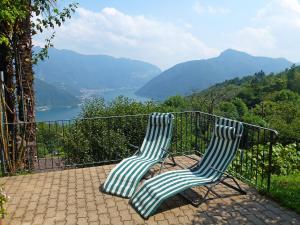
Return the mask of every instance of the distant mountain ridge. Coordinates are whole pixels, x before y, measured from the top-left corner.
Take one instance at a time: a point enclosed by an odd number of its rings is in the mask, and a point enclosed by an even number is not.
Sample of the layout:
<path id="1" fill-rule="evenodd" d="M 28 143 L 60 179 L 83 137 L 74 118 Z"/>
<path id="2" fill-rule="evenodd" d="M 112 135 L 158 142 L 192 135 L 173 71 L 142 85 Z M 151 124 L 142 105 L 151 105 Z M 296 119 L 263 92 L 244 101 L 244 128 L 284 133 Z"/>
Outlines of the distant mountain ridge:
<path id="1" fill-rule="evenodd" d="M 78 105 L 80 103 L 79 99 L 72 94 L 67 91 L 50 84 L 47 83 L 37 78 L 34 80 L 35 84 L 36 102 L 38 109 L 40 108 L 46 108 L 46 109 L 55 107 L 56 108 L 74 107 Z"/>
<path id="2" fill-rule="evenodd" d="M 279 72 L 292 65 L 293 63 L 283 58 L 273 58 L 252 56 L 244 52 L 237 51 L 232 49 L 228 49 L 220 54 L 218 57 L 202 60 L 194 60 L 178 64 L 163 72 L 151 80 L 136 92 L 136 94 L 157 100 L 162 100 L 170 96 L 177 95 L 188 95 L 195 91 L 200 91 L 209 87 L 210 86 L 223 81 L 237 77 L 242 77 L 262 70 L 266 73 Z"/>
<path id="3" fill-rule="evenodd" d="M 121 58 L 115 58 L 111 56 L 103 55 L 84 55 L 68 50 L 59 50 L 52 47 L 49 51 L 49 57 L 44 61 L 39 62 L 34 68 L 36 79 L 35 86 L 37 98 L 37 106 L 40 107 L 52 107 L 51 108 L 68 106 L 74 106 L 78 104 L 83 94 L 80 90 L 86 90 L 90 89 L 97 90 L 108 90 L 132 88 L 136 89 L 141 87 L 148 81 L 161 72 L 159 68 L 152 64 L 136 60 Z M 37 52 L 41 49 L 35 46 L 34 51 Z"/>
<path id="4" fill-rule="evenodd" d="M 115 58 L 111 56 L 103 55 L 84 55 L 68 50 L 59 50 L 52 47 L 49 51 L 49 58 L 35 66 L 34 70 L 37 77 L 51 84 L 58 84 L 61 86 L 68 86 L 79 90 L 83 88 L 96 89 L 134 87 L 138 88 L 144 85 L 148 81 L 161 72 L 161 71 L 157 66 L 141 61 L 122 58 Z"/>

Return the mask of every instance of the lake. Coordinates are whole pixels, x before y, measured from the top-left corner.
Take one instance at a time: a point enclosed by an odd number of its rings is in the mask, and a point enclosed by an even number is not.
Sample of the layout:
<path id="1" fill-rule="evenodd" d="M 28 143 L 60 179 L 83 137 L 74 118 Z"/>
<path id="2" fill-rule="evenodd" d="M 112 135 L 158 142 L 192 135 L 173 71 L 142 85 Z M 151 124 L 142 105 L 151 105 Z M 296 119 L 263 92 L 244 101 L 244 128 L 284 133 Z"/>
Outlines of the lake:
<path id="1" fill-rule="evenodd" d="M 78 107 L 66 108 L 52 108 L 48 110 L 42 111 L 36 111 L 37 121 L 44 121 L 61 120 L 65 120 L 72 119 L 77 116 L 80 112 L 80 106 L 76 106 Z M 143 102 L 149 100 L 149 99 L 135 95 L 135 93 L 136 89 L 115 89 L 117 90 L 99 91 L 98 97 L 103 97 L 108 103 L 117 97 L 122 95 L 123 96 L 128 97 L 137 101 Z"/>

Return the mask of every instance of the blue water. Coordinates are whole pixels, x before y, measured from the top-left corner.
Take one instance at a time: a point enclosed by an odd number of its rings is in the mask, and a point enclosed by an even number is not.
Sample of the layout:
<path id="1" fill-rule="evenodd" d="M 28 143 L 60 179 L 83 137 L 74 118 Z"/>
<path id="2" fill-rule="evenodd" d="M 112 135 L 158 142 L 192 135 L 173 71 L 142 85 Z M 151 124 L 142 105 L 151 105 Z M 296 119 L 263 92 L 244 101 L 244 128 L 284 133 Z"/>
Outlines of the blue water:
<path id="1" fill-rule="evenodd" d="M 78 107 L 68 108 L 53 108 L 49 110 L 45 111 L 36 111 L 37 121 L 46 121 L 61 120 L 65 120 L 72 119 L 79 115 L 81 108 L 79 105 Z M 124 96 L 128 97 L 137 101 L 139 101 L 143 102 L 149 100 L 149 99 L 138 96 L 134 94 L 135 90 L 136 89 L 124 89 L 126 90 L 120 89 L 122 90 L 116 90 L 108 91 L 101 93 L 101 97 L 102 97 L 108 102 L 112 101 L 115 98 L 121 95 Z"/>
<path id="2" fill-rule="evenodd" d="M 45 111 L 36 111 L 37 121 L 44 121 L 61 120 L 65 120 L 72 119 L 77 116 L 80 112 L 80 106 L 76 107 L 70 108 L 55 108 Z"/>

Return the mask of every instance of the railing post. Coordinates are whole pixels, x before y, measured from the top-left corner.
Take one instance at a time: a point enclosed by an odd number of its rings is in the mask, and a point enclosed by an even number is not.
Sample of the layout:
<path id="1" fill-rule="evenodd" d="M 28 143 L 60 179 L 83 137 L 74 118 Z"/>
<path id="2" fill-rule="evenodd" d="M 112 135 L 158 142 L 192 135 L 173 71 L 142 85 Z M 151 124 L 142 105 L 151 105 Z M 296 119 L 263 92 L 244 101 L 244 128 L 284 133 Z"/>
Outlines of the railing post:
<path id="1" fill-rule="evenodd" d="M 1 163 L 1 167 L 2 175 L 5 175 L 6 173 L 5 164 L 4 151 L 4 147 L 1 147 L 0 152 Z M 4 72 L 2 71 L 0 71 L 1 86 L 0 93 L 0 98 L 5 98 L 5 94 L 4 77 Z M 1 112 L 1 123 L 3 127 L 0 127 L 4 132 L 5 129 L 5 111 L 4 113 L 5 108 L 3 104 L 0 108 Z M 4 144 L 1 145 L 4 146 Z"/>
<path id="2" fill-rule="evenodd" d="M 268 169 L 267 185 L 267 192 L 271 191 L 270 190 L 271 181 L 272 165 L 272 158 L 273 146 L 274 136 L 273 138 L 274 132 L 272 131 L 270 131 L 270 142 L 269 151 L 268 164 L 269 162 Z"/>

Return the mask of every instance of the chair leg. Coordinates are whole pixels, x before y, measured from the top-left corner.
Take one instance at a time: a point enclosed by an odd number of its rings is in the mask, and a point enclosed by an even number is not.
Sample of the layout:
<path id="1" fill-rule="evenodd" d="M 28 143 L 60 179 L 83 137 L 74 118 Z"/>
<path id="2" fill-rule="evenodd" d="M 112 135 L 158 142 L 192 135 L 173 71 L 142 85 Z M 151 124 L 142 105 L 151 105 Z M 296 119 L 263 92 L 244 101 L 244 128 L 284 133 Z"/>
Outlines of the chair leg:
<path id="1" fill-rule="evenodd" d="M 197 208 L 198 207 L 207 200 L 206 198 L 208 195 L 209 191 L 208 189 L 206 193 L 203 198 L 201 195 L 197 194 L 198 195 L 197 197 L 193 197 L 189 196 L 186 192 L 182 192 L 178 194 L 180 195 L 185 199 L 192 205 Z M 191 188 L 190 190 L 192 190 Z"/>
<path id="2" fill-rule="evenodd" d="M 212 186 L 208 187 L 209 186 L 204 186 L 207 190 L 203 197 L 196 192 L 191 189 L 189 189 L 193 191 L 194 192 L 200 197 L 196 198 L 193 198 L 189 196 L 189 195 L 184 192 L 180 193 L 179 194 L 186 199 L 189 203 L 195 207 L 199 207 L 200 205 L 210 199 L 207 198 L 209 193 L 211 192 L 215 195 L 220 198 L 221 196 L 214 191 L 213 188 L 218 184 L 212 184 Z"/>
<path id="3" fill-rule="evenodd" d="M 235 190 L 244 195 L 248 193 L 244 190 L 243 190 L 234 177 L 227 175 L 227 176 L 215 183 L 208 187 L 209 186 L 203 186 L 208 189 L 207 190 L 207 191 L 203 197 L 200 197 L 203 199 L 199 200 L 199 198 L 193 198 L 189 197 L 185 192 L 179 194 L 183 197 L 195 207 L 197 207 L 201 204 L 210 199 L 207 198 L 207 197 L 210 192 L 216 196 L 216 197 L 220 198 L 223 197 L 213 190 L 213 189 L 215 186 L 221 183 L 228 187 L 229 187 Z M 225 180 L 229 178 L 232 179 L 236 186 L 234 186 L 224 181 Z"/>
<path id="4" fill-rule="evenodd" d="M 171 159 L 173 163 L 173 166 L 176 166 L 177 164 L 175 161 L 174 157 L 171 155 Z"/>
<path id="5" fill-rule="evenodd" d="M 165 166 L 163 165 L 167 164 L 171 164 L 172 166 L 176 166 L 177 164 L 175 161 L 174 157 L 172 156 L 170 156 L 172 161 L 172 163 L 165 162 L 167 161 L 165 160 L 169 157 L 164 158 L 164 159 L 161 163 L 160 170 L 159 168 L 159 173 L 157 174 L 160 174 L 161 173 L 163 168 L 165 168 Z M 153 175 L 154 177 L 154 174 Z"/>
<path id="6" fill-rule="evenodd" d="M 242 189 L 234 177 L 227 175 L 224 179 L 219 182 L 221 183 L 230 188 L 231 188 L 244 195 L 248 194 L 247 193 L 246 191 Z M 232 179 L 236 186 L 234 186 L 224 181 L 224 180 L 229 179 L 227 178 Z"/>

